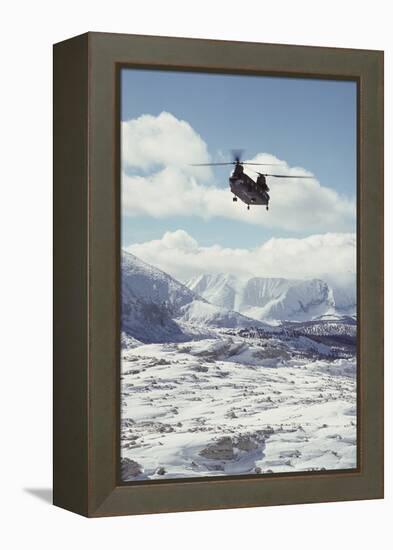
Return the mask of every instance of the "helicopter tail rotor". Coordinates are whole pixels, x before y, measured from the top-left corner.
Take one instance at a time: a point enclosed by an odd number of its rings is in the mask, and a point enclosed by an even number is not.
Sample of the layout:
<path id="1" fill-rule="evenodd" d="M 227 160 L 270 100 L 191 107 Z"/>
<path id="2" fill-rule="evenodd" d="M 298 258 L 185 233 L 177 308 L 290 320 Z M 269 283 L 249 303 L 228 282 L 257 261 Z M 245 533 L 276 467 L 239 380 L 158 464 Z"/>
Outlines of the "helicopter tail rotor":
<path id="1" fill-rule="evenodd" d="M 266 173 L 254 172 L 261 176 L 270 177 L 281 178 L 300 179 L 315 179 L 314 176 L 308 176 L 294 175 L 290 175 L 268 174 Z"/>

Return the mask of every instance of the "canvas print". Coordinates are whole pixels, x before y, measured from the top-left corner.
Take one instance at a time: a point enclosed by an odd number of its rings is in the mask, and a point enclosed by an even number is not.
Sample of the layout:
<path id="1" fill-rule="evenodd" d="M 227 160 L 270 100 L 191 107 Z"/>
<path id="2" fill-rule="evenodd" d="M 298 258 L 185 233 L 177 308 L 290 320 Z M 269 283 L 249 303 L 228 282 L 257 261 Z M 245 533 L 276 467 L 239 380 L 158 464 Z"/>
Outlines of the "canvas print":
<path id="1" fill-rule="evenodd" d="M 122 482 L 228 476 L 257 476 L 354 469 L 357 465 L 357 249 L 356 245 L 357 163 L 357 89 L 355 81 L 220 74 L 123 68 L 120 76 L 121 248 L 120 466 Z"/>

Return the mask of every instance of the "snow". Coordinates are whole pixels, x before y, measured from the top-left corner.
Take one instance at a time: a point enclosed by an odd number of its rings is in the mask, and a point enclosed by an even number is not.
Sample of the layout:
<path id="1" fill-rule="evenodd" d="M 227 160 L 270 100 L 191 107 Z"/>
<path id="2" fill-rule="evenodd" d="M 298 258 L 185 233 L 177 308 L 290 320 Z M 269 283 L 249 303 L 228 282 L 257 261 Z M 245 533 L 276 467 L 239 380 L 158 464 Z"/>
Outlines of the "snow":
<path id="1" fill-rule="evenodd" d="M 140 260 L 130 253 L 122 252 L 122 279 L 121 283 L 122 305 L 122 331 L 131 338 L 147 343 L 173 341 L 183 341 L 195 338 L 206 337 L 211 334 L 210 327 L 241 327 L 258 326 L 268 328 L 264 323 L 249 318 L 237 312 L 210 303 L 164 272 Z"/>
<path id="2" fill-rule="evenodd" d="M 219 333 L 216 338 L 184 343 L 148 344 L 127 350 L 122 361 L 122 421 L 121 456 L 135 461 L 143 472 L 136 479 L 147 479 L 281 472 L 307 471 L 317 469 L 356 468 L 356 363 L 354 357 L 334 359 L 316 358 L 299 343 L 301 354 L 293 351 L 293 342 L 274 337 L 269 339 L 234 337 Z"/>
<path id="3" fill-rule="evenodd" d="M 181 308 L 181 321 L 199 325 L 230 328 L 237 327 L 263 326 L 268 330 L 268 326 L 236 312 L 212 304 L 201 300 L 194 300 L 194 301 Z"/>
<path id="4" fill-rule="evenodd" d="M 328 283 L 320 279 L 301 280 L 297 279 L 258 277 L 242 278 L 223 273 L 224 274 L 205 274 L 188 281 L 187 286 L 213 304 L 238 311 L 246 316 L 271 323 L 288 320 L 300 321 L 313 319 L 323 315 L 344 314 L 352 314 L 356 312 L 356 282 L 352 277 Z"/>
<path id="5" fill-rule="evenodd" d="M 133 255 L 124 253 L 122 259 L 121 442 L 122 478 L 126 481 L 212 476 L 279 473 L 356 467 L 356 318 L 337 312 L 331 287 L 323 280 L 299 281 L 280 279 L 237 279 L 232 276 L 201 276 L 187 287 L 160 270 L 141 261 Z M 268 318 L 272 326 L 254 318 Z"/>

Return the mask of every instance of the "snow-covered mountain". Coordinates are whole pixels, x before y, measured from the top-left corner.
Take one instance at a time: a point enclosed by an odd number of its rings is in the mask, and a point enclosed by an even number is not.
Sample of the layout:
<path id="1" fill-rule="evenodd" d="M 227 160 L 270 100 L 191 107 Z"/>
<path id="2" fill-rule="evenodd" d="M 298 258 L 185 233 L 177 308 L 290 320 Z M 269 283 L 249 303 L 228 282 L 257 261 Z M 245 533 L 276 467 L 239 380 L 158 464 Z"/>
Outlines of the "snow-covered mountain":
<path id="1" fill-rule="evenodd" d="M 356 290 L 347 284 L 345 288 L 341 286 L 334 286 L 320 279 L 301 280 L 293 279 L 256 277 L 243 279 L 227 274 L 203 274 L 191 280 L 186 284 L 189 288 L 213 304 L 237 311 L 249 317 L 270 322 L 287 320 L 300 321 L 315 319 L 321 316 L 341 313 L 350 314 L 356 312 Z"/>
<path id="2" fill-rule="evenodd" d="M 241 314 L 219 305 L 212 304 L 189 288 L 162 271 L 144 262 L 128 252 L 123 251 L 121 268 L 122 318 L 122 330 L 125 335 L 146 343 L 156 342 L 181 341 L 197 336 L 207 336 L 209 328 L 244 328 L 252 326 L 265 326 L 264 324 Z"/>
<path id="3" fill-rule="evenodd" d="M 356 319 L 338 315 L 334 288 L 326 281 L 315 279 L 309 281 L 254 278 L 243 280 L 227 275 L 205 275 L 186 286 L 160 270 L 125 252 L 122 256 L 121 453 L 121 474 L 124 481 L 185 478 L 206 476 L 262 474 L 355 468 L 356 464 L 356 415 L 357 411 L 356 374 Z M 244 316 L 235 309 L 276 320 L 287 319 L 280 327 L 270 327 L 263 322 Z M 342 296 L 345 304 L 352 304 L 350 279 L 345 276 L 346 284 Z"/>

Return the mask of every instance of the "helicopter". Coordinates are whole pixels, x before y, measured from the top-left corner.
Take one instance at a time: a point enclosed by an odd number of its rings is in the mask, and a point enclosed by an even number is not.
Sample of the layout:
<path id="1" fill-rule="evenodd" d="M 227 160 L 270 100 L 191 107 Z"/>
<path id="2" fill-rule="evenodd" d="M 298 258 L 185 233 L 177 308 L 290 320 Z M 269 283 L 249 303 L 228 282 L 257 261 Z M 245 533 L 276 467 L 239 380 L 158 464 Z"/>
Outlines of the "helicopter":
<path id="1" fill-rule="evenodd" d="M 234 165 L 234 168 L 229 177 L 229 181 L 230 189 L 233 194 L 233 202 L 237 202 L 238 198 L 247 205 L 247 210 L 250 210 L 250 205 L 262 205 L 266 206 L 266 210 L 269 210 L 270 197 L 269 192 L 270 190 L 266 182 L 266 177 L 283 178 L 301 178 L 309 179 L 313 176 L 298 176 L 274 174 L 263 173 L 255 171 L 258 177 L 254 180 L 244 172 L 243 165 L 258 166 L 279 166 L 279 164 L 245 162 L 241 160 L 241 153 L 238 151 L 233 151 L 233 162 L 192 164 L 192 166 L 217 166 Z"/>

